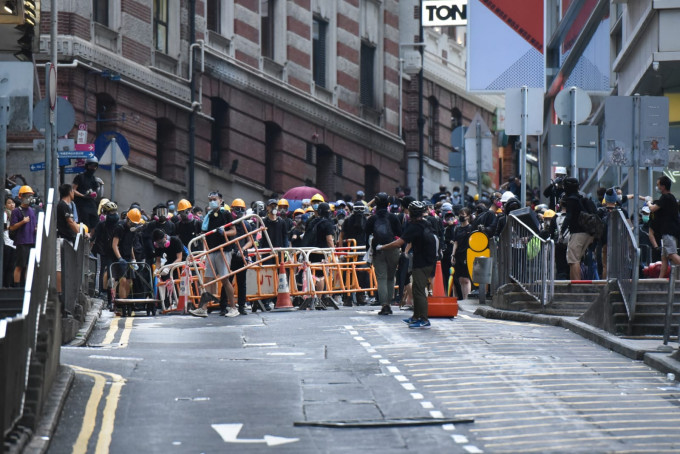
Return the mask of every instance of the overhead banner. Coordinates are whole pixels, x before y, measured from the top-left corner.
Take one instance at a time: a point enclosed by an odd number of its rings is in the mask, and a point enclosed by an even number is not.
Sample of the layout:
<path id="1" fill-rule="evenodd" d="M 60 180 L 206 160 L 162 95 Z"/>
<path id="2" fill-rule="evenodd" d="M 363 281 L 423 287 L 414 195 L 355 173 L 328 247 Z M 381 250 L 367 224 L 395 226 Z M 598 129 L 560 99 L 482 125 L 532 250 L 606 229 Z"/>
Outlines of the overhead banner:
<path id="1" fill-rule="evenodd" d="M 468 4 L 467 87 L 468 91 L 502 93 L 508 88 L 526 86 L 545 90 L 544 23 L 544 0 L 525 0 L 521 2 L 514 0 L 469 0 Z"/>

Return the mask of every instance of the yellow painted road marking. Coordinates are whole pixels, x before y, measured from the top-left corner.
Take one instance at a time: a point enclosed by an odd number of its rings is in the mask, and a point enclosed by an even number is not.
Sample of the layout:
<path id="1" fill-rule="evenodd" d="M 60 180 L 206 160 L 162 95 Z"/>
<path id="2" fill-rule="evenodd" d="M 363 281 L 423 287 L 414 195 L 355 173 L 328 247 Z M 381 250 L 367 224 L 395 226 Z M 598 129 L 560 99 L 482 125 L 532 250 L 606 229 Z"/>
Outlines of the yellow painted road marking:
<path id="1" fill-rule="evenodd" d="M 98 454 L 108 454 L 114 428 L 115 416 L 122 388 L 125 383 L 125 379 L 121 376 L 117 374 L 107 372 L 97 371 L 76 366 L 69 366 L 77 373 L 91 377 L 96 381 L 88 399 L 81 429 L 77 439 L 73 446 L 73 454 L 77 454 L 86 453 L 90 439 L 95 429 L 97 418 L 98 408 L 103 395 L 106 382 L 106 377 L 110 378 L 111 384 L 103 411 L 101 427 L 99 431 L 95 452 Z"/>
<path id="2" fill-rule="evenodd" d="M 133 324 L 133 318 L 129 316 L 126 320 L 124 329 L 120 339 L 120 346 L 123 347 L 127 347 L 127 346 L 129 342 L 129 338 L 131 333 L 131 329 Z"/>
<path id="3" fill-rule="evenodd" d="M 118 323 L 120 319 L 120 318 L 116 317 L 111 320 L 109 328 L 105 337 L 102 343 L 104 345 L 108 345 L 112 343 L 114 339 L 115 335 L 119 328 Z"/>

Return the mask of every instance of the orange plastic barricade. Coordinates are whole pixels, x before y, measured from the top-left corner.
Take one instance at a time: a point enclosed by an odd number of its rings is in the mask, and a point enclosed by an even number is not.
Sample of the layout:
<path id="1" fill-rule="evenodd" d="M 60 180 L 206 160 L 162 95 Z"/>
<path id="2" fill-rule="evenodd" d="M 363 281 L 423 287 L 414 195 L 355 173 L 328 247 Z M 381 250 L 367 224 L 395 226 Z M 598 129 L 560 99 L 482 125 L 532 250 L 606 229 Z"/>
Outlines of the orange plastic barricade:
<path id="1" fill-rule="evenodd" d="M 198 236 L 191 241 L 188 247 L 190 252 L 187 261 L 193 272 L 198 277 L 197 288 L 200 295 L 199 305 L 207 306 L 209 302 L 218 300 L 219 290 L 219 284 L 241 272 L 260 267 L 265 262 L 276 258 L 262 218 L 254 214 L 241 217 L 225 225 Z M 244 266 L 236 271 L 231 269 L 231 256 L 235 253 L 246 258 Z M 213 235 L 223 235 L 226 242 L 214 248 L 208 248 L 207 238 Z M 265 245 L 265 249 L 261 250 L 257 247 L 244 249 L 244 246 L 249 244 L 254 246 L 258 244 L 258 238 L 260 243 Z M 246 232 L 238 237 L 236 227 L 240 224 L 244 225 Z M 215 287 L 211 293 L 207 288 L 211 286 Z M 204 269 L 200 272 L 201 262 Z M 227 272 L 217 272 L 223 269 Z M 246 291 L 246 289 L 239 289 L 239 291 Z"/>

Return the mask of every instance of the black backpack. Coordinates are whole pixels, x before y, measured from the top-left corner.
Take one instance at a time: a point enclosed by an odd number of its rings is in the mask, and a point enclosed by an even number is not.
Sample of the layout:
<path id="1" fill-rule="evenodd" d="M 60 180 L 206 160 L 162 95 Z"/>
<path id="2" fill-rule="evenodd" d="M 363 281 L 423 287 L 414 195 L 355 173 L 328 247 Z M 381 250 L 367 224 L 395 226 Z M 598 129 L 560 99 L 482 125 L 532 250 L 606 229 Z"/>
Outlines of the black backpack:
<path id="1" fill-rule="evenodd" d="M 305 230 L 305 232 L 302 238 L 302 247 L 316 247 L 317 239 L 317 227 L 321 219 L 319 218 L 314 218 L 310 220 Z"/>
<path id="2" fill-rule="evenodd" d="M 596 240 L 601 238 L 604 234 L 605 224 L 597 213 L 597 210 L 592 200 L 579 197 L 579 203 L 581 207 L 578 220 L 579 223 L 587 233 L 593 236 Z"/>
<path id="3" fill-rule="evenodd" d="M 390 221 L 387 215 L 383 216 L 377 215 L 375 221 L 373 228 L 373 243 L 377 245 L 381 245 L 388 244 L 394 241 L 394 234 L 391 225 Z"/>
<path id="4" fill-rule="evenodd" d="M 435 256 L 435 262 L 441 260 L 440 242 L 439 238 L 432 229 L 428 222 L 424 221 L 421 225 L 423 229 L 423 235 L 424 249 L 428 252 L 427 256 Z"/>

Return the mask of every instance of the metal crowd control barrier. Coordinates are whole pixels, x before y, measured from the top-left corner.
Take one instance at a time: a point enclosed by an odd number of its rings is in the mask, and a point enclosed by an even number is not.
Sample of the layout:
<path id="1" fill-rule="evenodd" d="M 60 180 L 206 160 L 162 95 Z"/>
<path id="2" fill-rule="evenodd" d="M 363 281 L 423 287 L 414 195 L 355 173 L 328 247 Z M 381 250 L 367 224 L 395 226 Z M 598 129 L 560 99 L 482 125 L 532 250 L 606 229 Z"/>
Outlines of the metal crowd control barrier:
<path id="1" fill-rule="evenodd" d="M 198 283 L 199 279 L 198 275 L 193 275 L 187 261 L 162 265 L 155 273 L 156 284 L 155 285 L 155 292 L 156 298 L 160 301 L 161 311 L 164 314 L 178 312 L 176 313 L 186 314 L 188 310 L 198 306 L 198 300 L 200 296 L 198 289 Z M 199 272 L 203 272 L 204 267 L 198 267 Z M 192 287 L 196 290 L 192 293 Z"/>
<path id="2" fill-rule="evenodd" d="M 608 229 L 608 242 L 607 267 L 608 279 L 616 279 L 624 301 L 629 320 L 633 320 L 635 314 L 639 274 L 640 252 L 637 238 L 634 234 L 622 211 L 614 209 L 609 216 Z"/>
<path id="3" fill-rule="evenodd" d="M 527 294 L 533 297 L 544 306 L 552 301 L 554 293 L 555 261 L 554 244 L 552 240 L 543 240 L 529 227 L 516 217 L 511 214 L 507 218 L 507 224 L 501 233 L 498 248 L 498 284 L 502 285 L 512 281 L 519 285 Z"/>
<path id="4" fill-rule="evenodd" d="M 203 304 L 215 299 L 205 288 L 211 285 L 219 284 L 237 274 L 251 268 L 259 266 L 275 257 L 272 245 L 262 218 L 254 214 L 241 217 L 229 223 L 198 236 L 191 240 L 188 246 L 189 252 L 187 262 L 198 279 L 198 284 Z M 253 245 L 258 244 L 258 237 L 265 242 L 266 249 L 254 248 L 252 254 L 242 248 L 241 241 L 251 241 Z M 237 270 L 231 270 L 231 253 L 239 254 L 244 257 L 245 265 Z M 222 235 L 227 239 L 225 243 L 213 248 L 208 248 L 207 239 L 212 235 Z M 237 225 L 244 224 L 249 221 L 253 222 L 256 226 L 246 228 L 246 234 L 229 239 L 231 231 L 231 236 L 235 235 Z M 223 264 L 227 272 L 220 276 L 216 269 L 216 265 L 213 261 Z M 204 265 L 203 273 L 199 268 L 199 263 Z M 211 277 L 205 277 L 209 269 Z M 236 251 L 232 252 L 233 247 Z"/>
<path id="5" fill-rule="evenodd" d="M 62 243 L 62 249 L 61 253 L 62 261 L 62 290 L 64 296 L 65 308 L 69 313 L 74 314 L 76 303 L 79 299 L 81 293 L 89 293 L 93 276 L 90 266 L 90 244 L 85 238 L 82 226 L 80 232 L 77 236 L 72 246 L 67 240 Z M 80 279 L 76 278 L 80 275 Z"/>
<path id="6" fill-rule="evenodd" d="M 666 346 L 670 340 L 673 311 L 673 305 L 675 296 L 676 286 L 678 279 L 678 273 L 680 270 L 680 266 L 671 263 L 669 274 L 669 286 L 667 296 L 667 301 L 664 322 L 663 345 Z M 677 335 L 678 342 L 680 343 L 680 325 L 679 323 Z"/>
<path id="7" fill-rule="evenodd" d="M 31 249 L 26 274 L 26 286 L 22 289 L 2 289 L 3 294 L 16 295 L 17 301 L 11 301 L 19 312 L 0 320 L 0 395 L 0 429 L 4 439 L 18 423 L 33 430 L 37 425 L 37 418 L 42 412 L 46 397 L 56 376 L 60 360 L 61 330 L 61 316 L 54 286 L 56 274 L 56 226 L 54 189 L 50 188 L 48 193 L 44 212 L 39 213 L 35 247 Z"/>

